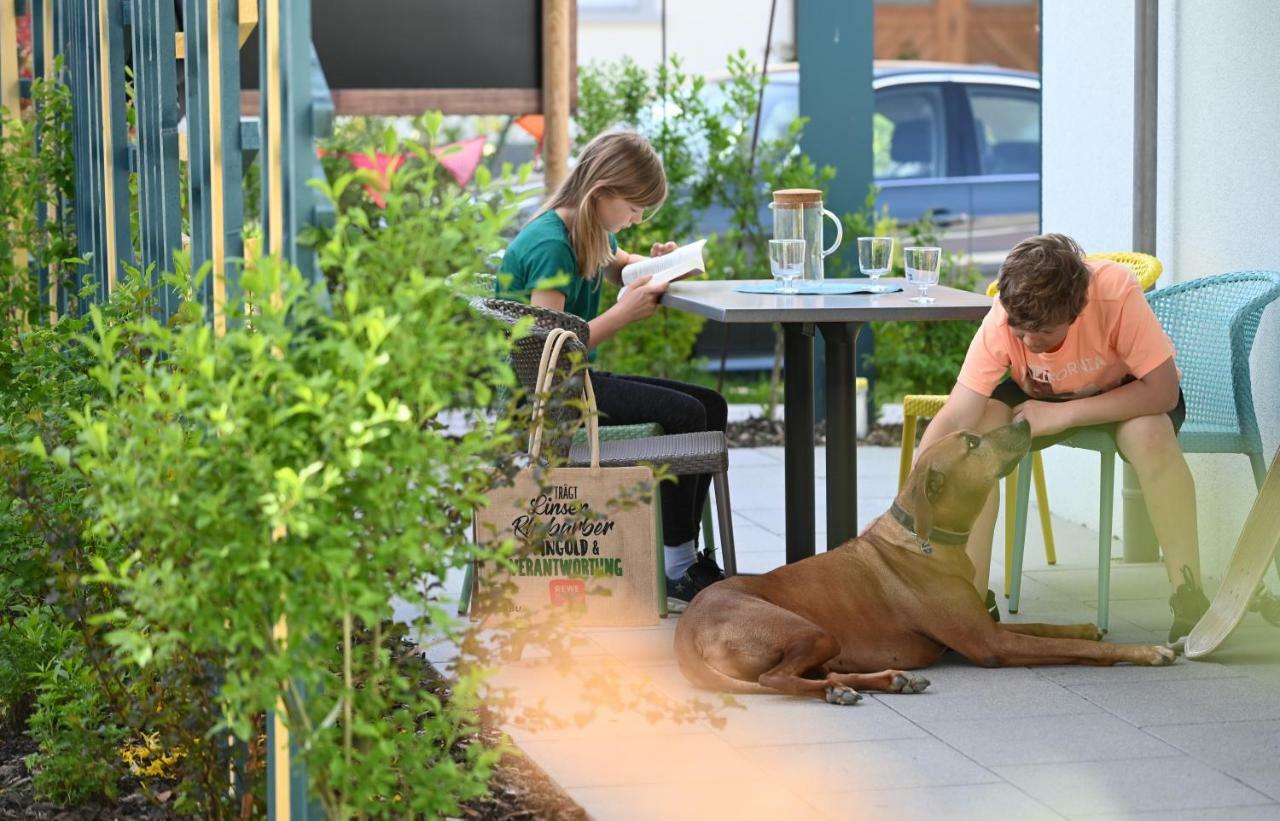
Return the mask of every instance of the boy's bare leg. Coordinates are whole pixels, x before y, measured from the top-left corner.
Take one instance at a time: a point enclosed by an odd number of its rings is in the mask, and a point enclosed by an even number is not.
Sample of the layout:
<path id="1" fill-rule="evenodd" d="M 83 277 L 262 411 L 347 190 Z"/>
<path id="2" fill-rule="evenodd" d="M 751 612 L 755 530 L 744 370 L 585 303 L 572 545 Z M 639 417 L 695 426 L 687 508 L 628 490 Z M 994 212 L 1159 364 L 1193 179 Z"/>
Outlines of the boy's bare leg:
<path id="1" fill-rule="evenodd" d="M 1163 549 L 1165 567 L 1172 588 L 1176 590 L 1183 580 L 1181 569 L 1185 566 L 1190 568 L 1197 585 L 1201 584 L 1194 480 L 1179 445 L 1171 422 L 1165 414 L 1138 417 L 1118 423 L 1116 435 L 1117 445 L 1135 469 L 1156 535 Z"/>
<path id="2" fill-rule="evenodd" d="M 974 584 L 980 596 L 985 596 L 988 589 L 994 529 L 999 510 L 999 489 L 997 485 L 990 494 L 979 517 L 974 522 L 966 548 L 966 552 L 975 568 Z M 938 439 L 954 431 L 967 427 L 979 433 L 985 433 L 1009 423 L 1012 418 L 1012 410 L 1002 402 L 988 399 L 977 422 L 971 425 L 957 425 L 948 416 L 946 407 L 929 425 L 923 435 L 917 455 Z"/>

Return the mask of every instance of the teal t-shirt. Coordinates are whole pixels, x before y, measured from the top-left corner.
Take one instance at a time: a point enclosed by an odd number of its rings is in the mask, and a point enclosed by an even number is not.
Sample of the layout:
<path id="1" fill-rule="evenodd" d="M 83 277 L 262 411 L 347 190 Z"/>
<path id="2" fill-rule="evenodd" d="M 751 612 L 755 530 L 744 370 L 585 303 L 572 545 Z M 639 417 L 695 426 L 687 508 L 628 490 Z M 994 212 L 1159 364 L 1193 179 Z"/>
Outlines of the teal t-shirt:
<path id="1" fill-rule="evenodd" d="M 497 288 L 497 297 L 529 303 L 531 293 L 542 283 L 568 273 L 567 280 L 554 288 L 565 295 L 565 311 L 588 321 L 596 317 L 599 310 L 601 274 L 594 279 L 583 278 L 578 268 L 568 229 L 553 209 L 537 217 L 522 229 L 509 246 L 502 260 Z M 609 234 L 610 249 L 617 251 L 616 237 Z"/>

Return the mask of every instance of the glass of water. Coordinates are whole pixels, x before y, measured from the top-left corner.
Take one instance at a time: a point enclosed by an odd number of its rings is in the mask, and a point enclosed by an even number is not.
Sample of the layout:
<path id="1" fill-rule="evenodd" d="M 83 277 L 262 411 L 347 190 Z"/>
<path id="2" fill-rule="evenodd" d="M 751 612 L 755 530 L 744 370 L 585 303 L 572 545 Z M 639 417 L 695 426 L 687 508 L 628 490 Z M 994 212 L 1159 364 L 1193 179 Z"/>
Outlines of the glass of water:
<path id="1" fill-rule="evenodd" d="M 794 283 L 802 275 L 805 255 L 805 239 L 770 239 L 769 244 L 769 259 L 772 276 L 778 281 L 776 293 L 795 294 L 797 290 Z"/>
<path id="2" fill-rule="evenodd" d="M 930 246 L 904 247 L 904 263 L 907 280 L 916 286 L 918 294 L 909 301 L 924 304 L 936 301 L 927 295 L 928 287 L 938 283 L 942 248 Z"/>
<path id="3" fill-rule="evenodd" d="M 894 241 L 893 237 L 859 237 L 857 241 L 859 268 L 863 274 L 875 280 L 887 273 L 891 269 Z"/>

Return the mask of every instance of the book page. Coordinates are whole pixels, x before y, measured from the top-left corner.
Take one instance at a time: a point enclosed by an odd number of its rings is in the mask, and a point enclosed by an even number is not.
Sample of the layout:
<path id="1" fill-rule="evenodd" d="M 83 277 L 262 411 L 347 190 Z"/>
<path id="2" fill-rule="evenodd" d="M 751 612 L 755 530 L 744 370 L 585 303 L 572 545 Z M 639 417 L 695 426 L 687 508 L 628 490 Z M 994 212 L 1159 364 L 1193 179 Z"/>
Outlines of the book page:
<path id="1" fill-rule="evenodd" d="M 621 271 L 621 278 L 625 287 L 644 275 L 652 275 L 652 282 L 668 282 L 690 275 L 700 274 L 705 271 L 705 263 L 702 251 L 706 241 L 702 239 L 680 247 L 668 254 L 643 260 L 623 267 Z"/>

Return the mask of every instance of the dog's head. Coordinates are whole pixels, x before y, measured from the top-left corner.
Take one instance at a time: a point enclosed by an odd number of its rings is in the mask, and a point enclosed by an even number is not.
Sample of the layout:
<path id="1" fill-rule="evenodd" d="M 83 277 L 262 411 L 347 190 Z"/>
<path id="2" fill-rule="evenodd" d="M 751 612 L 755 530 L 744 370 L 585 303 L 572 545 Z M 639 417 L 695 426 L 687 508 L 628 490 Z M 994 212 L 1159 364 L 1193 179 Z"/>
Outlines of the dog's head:
<path id="1" fill-rule="evenodd" d="M 991 490 L 998 480 L 1011 472 L 1028 450 L 1031 438 L 1028 422 L 1020 421 L 983 434 L 961 431 L 947 435 L 922 452 L 897 499 L 897 504 L 914 518 L 916 534 L 924 538 L 935 527 L 957 532 L 967 532 L 979 514 Z"/>

